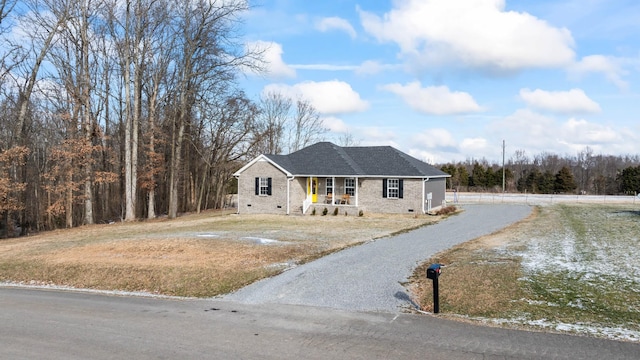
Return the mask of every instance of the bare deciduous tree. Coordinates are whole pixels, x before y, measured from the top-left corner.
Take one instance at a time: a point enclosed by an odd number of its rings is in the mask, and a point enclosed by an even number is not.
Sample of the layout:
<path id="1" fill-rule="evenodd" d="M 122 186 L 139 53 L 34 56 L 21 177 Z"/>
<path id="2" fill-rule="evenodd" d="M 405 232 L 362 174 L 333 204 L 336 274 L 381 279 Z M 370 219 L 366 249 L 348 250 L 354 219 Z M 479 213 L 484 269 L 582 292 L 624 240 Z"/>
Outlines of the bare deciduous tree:
<path id="1" fill-rule="evenodd" d="M 269 92 L 261 96 L 260 103 L 259 125 L 257 128 L 258 133 L 256 137 L 260 138 L 256 151 L 260 153 L 271 154 L 281 154 L 284 149 L 284 132 L 289 120 L 292 103 L 291 99 L 278 92 Z"/>
<path id="2" fill-rule="evenodd" d="M 249 8 L 245 0 L 210 1 L 206 0 L 188 0 L 175 10 L 175 26 L 176 46 L 179 50 L 174 60 L 181 65 L 175 73 L 176 94 L 178 101 L 173 104 L 174 108 L 169 169 L 169 205 L 168 214 L 169 218 L 177 218 L 180 176 L 183 163 L 184 140 L 187 129 L 197 117 L 195 106 L 198 101 L 207 101 L 207 96 L 215 95 L 230 84 L 239 69 L 254 66 L 259 54 L 245 52 L 237 35 L 238 16 Z"/>
<path id="3" fill-rule="evenodd" d="M 298 99 L 296 102 L 296 112 L 294 115 L 289 134 L 289 152 L 294 152 L 323 139 L 323 136 L 327 131 L 318 113 L 312 104 L 307 99 Z"/>

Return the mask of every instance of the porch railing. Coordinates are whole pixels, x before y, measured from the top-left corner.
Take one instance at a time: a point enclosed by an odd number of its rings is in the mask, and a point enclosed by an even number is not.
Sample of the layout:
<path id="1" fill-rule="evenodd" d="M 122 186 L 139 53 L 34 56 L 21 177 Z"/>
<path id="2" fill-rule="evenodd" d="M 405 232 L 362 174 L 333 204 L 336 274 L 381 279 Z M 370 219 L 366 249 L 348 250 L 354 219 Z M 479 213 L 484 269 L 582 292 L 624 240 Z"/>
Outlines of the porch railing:
<path id="1" fill-rule="evenodd" d="M 303 214 L 306 214 L 306 212 L 312 204 L 312 198 L 308 196 L 304 201 L 303 204 Z"/>

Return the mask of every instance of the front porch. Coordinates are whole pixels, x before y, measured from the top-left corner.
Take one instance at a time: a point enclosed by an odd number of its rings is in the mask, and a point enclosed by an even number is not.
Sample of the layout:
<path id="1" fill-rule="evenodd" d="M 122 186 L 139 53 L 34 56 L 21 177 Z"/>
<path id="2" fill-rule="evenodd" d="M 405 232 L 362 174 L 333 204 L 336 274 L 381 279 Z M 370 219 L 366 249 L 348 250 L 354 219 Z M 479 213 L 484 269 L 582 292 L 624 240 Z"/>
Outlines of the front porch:
<path id="1" fill-rule="evenodd" d="M 308 177 L 306 181 L 307 185 L 307 194 L 303 204 L 303 214 L 307 214 L 315 209 L 317 213 L 322 213 L 326 208 L 332 215 L 336 208 L 342 214 L 358 213 L 358 193 L 359 183 L 357 177 Z"/>

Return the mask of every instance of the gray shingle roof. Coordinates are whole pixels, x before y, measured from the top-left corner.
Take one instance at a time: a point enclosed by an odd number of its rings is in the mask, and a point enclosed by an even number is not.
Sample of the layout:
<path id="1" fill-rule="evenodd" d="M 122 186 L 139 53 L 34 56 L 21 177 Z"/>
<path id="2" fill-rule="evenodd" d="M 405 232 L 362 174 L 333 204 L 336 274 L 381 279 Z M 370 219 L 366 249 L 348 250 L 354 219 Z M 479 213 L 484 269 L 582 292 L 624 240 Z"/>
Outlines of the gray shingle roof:
<path id="1" fill-rule="evenodd" d="M 329 142 L 320 142 L 287 155 L 264 155 L 293 175 L 310 176 L 387 176 L 410 177 L 448 177 L 449 175 L 432 166 L 390 146 L 350 147 L 341 147 Z"/>

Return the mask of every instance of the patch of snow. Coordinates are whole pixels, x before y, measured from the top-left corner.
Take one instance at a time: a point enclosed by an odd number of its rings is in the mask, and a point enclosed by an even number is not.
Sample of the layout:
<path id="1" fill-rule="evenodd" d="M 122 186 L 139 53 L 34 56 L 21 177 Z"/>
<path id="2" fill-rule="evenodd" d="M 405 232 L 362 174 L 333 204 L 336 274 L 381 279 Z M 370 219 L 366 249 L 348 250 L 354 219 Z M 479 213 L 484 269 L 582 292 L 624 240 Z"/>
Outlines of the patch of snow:
<path id="1" fill-rule="evenodd" d="M 196 234 L 196 237 L 211 238 L 219 238 L 220 236 L 221 235 L 210 233 L 199 233 L 201 234 Z"/>
<path id="2" fill-rule="evenodd" d="M 184 297 L 164 295 L 141 291 L 133 291 L 107 290 L 76 288 L 68 286 L 40 283 L 31 280 L 28 284 L 24 282 L 0 282 L 0 287 L 25 288 L 33 289 L 52 290 L 71 291 L 104 295 L 121 296 L 144 297 L 166 299 L 198 299 L 193 297 Z"/>
<path id="3" fill-rule="evenodd" d="M 558 307 L 559 305 L 555 303 L 542 301 L 536 300 L 534 300 L 524 298 L 517 300 L 513 300 L 514 302 L 517 301 L 525 302 L 530 305 L 543 305 L 551 307 Z"/>
<path id="4" fill-rule="evenodd" d="M 239 239 L 242 240 L 248 240 L 257 244 L 264 245 L 276 244 L 280 243 L 284 243 L 284 242 L 277 240 L 264 238 L 256 237 L 243 237 Z"/>
<path id="5" fill-rule="evenodd" d="M 634 342 L 640 342 L 640 331 L 632 330 L 619 327 L 610 327 L 581 323 L 572 324 L 559 322 L 554 322 L 544 319 L 531 320 L 523 318 L 501 319 L 474 317 L 466 317 L 472 320 L 498 325 L 526 325 L 559 332 L 594 336 L 601 337 L 613 340 L 620 340 Z"/>

